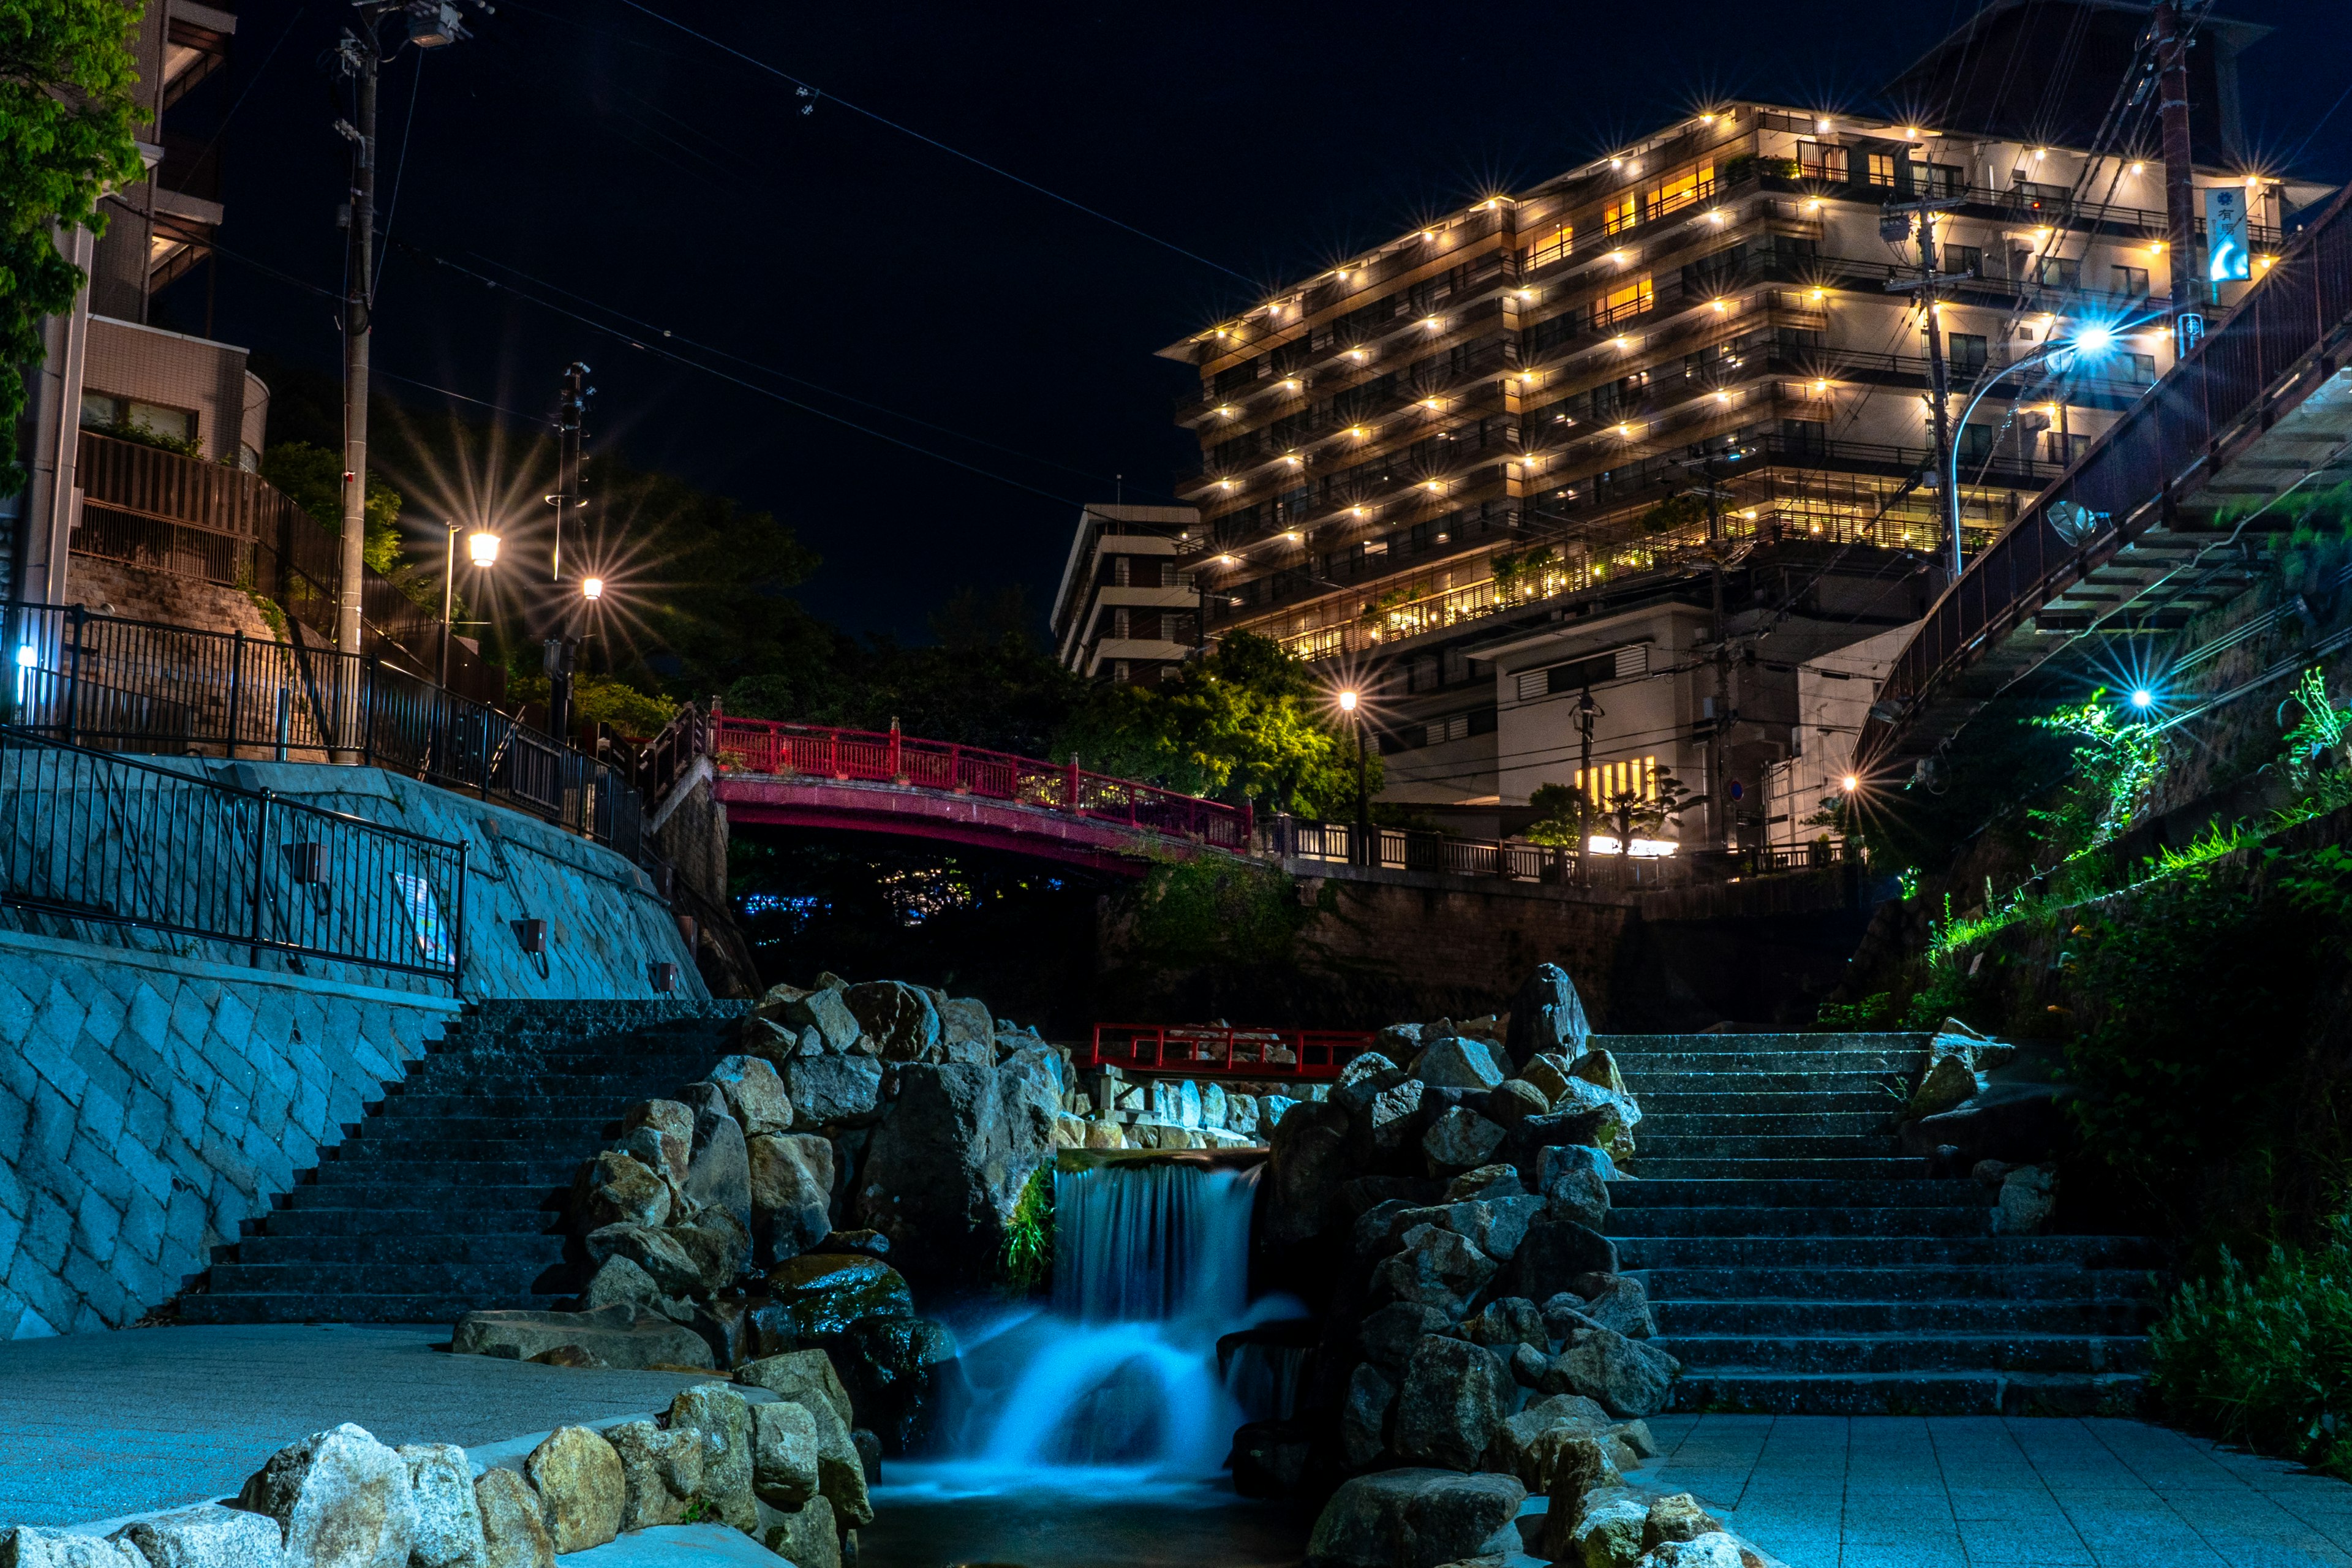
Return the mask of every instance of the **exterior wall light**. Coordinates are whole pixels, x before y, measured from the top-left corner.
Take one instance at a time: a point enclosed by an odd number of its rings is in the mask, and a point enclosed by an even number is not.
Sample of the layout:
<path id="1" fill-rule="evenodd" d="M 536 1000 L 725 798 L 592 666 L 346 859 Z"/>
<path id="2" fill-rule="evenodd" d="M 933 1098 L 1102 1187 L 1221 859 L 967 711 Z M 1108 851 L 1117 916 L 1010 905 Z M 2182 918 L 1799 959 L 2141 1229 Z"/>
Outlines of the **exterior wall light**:
<path id="1" fill-rule="evenodd" d="M 648 980 L 651 987 L 656 994 L 668 994 L 675 991 L 679 976 L 679 967 L 675 962 L 653 961 L 648 963 Z"/>

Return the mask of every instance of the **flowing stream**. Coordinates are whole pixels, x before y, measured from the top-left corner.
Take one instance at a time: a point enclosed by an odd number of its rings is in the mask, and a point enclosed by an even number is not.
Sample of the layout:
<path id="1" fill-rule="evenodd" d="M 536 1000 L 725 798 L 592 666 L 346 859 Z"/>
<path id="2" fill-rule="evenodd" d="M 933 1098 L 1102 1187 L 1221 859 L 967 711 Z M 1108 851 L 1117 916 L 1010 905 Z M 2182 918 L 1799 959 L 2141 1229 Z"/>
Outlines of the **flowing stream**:
<path id="1" fill-rule="evenodd" d="M 1248 1300 L 1249 1231 L 1258 1173 L 1153 1162 L 1056 1173 L 1053 1304 L 974 1315 L 955 1322 L 965 1384 L 943 1424 L 942 1453 L 921 1460 L 886 1460 L 874 1525 L 859 1533 L 865 1568 L 934 1568 L 941 1561 L 1009 1562 L 1031 1568 L 1117 1561 L 1176 1566 L 1294 1563 L 1303 1535 L 1286 1510 L 1237 1500 L 1223 1470 L 1234 1429 L 1247 1418 L 1276 1413 L 1287 1392 L 1264 1360 L 1236 1361 L 1231 1387 L 1217 1365 L 1218 1336 L 1299 1311 L 1286 1298 Z"/>

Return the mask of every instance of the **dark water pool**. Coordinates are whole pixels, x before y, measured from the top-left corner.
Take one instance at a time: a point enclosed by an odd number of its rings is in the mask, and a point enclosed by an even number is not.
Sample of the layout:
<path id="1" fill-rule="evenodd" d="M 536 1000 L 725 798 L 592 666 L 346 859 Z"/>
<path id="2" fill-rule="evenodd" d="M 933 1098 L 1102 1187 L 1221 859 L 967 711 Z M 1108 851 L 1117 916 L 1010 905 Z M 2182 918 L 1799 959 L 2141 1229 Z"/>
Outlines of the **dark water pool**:
<path id="1" fill-rule="evenodd" d="M 859 1568 L 950 1568 L 961 1563 L 1038 1568 L 1297 1568 L 1313 1521 L 1312 1511 L 1294 1503 L 1238 1499 L 1225 1480 L 1172 1483 L 1115 1471 L 1092 1472 L 1081 1479 L 1059 1471 L 1048 1485 L 949 1467 L 919 1467 L 886 1463 L 883 1483 L 875 1492 L 876 1521 L 859 1531 Z"/>

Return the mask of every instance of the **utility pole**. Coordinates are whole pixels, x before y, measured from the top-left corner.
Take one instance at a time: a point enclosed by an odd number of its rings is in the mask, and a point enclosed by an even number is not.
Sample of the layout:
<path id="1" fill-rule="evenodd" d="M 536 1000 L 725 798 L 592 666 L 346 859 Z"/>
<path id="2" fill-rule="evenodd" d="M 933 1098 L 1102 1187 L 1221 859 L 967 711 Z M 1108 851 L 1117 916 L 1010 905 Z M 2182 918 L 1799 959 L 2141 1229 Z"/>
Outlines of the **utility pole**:
<path id="1" fill-rule="evenodd" d="M 554 590 L 556 617 L 543 645 L 544 669 L 549 680 L 548 731 L 561 743 L 567 735 L 579 639 L 572 635 L 572 618 L 577 605 L 563 591 L 562 550 L 564 530 L 571 512 L 586 505 L 582 490 L 582 451 L 585 403 L 593 389 L 587 385 L 588 366 L 574 361 L 565 371 L 560 392 L 558 489 L 545 499 L 555 511 L 550 581 Z"/>
<path id="2" fill-rule="evenodd" d="M 1948 470 L 1953 436 L 1949 427 L 1948 375 L 1940 323 L 1940 287 L 1959 280 L 1960 275 L 1937 274 L 1933 214 L 1961 205 L 1958 199 L 1920 197 L 1909 203 L 1891 204 L 1883 210 L 1881 237 L 1899 243 L 1912 237 L 1915 216 L 1918 251 L 1918 278 L 1911 279 L 1890 279 L 1885 286 L 1890 291 L 1916 292 L 1926 331 L 1930 384 L 1929 408 L 1934 455 L 1933 472 L 1940 478 Z M 1964 567 L 1960 499 L 1955 487 L 1942 484 L 1944 521 L 1949 542 L 1949 570 L 1956 582 Z"/>
<path id="3" fill-rule="evenodd" d="M 2154 27 L 2157 40 L 2162 150 L 2165 166 L 2170 307 L 2173 321 L 2176 357 L 2185 357 L 2202 337 L 2205 326 L 2196 254 L 2192 153 L 2186 53 L 2189 42 L 2181 32 L 2178 0 L 2159 0 L 2154 9 Z"/>
<path id="4" fill-rule="evenodd" d="M 1579 837 L 1577 847 L 1577 867 L 1580 884 L 1590 884 L 1587 858 L 1591 833 L 1591 811 L 1598 790 L 1592 766 L 1592 744 L 1597 718 L 1603 716 L 1589 684 L 1582 689 L 1574 715 L 1580 733 L 1580 764 L 1578 775 Z"/>
<path id="5" fill-rule="evenodd" d="M 1712 718 L 1708 727 L 1706 764 L 1709 843 L 1716 849 L 1728 847 L 1727 815 L 1729 798 L 1725 773 L 1724 742 L 1730 725 L 1730 662 L 1725 601 L 1725 569 L 1729 542 L 1722 536 L 1721 503 L 1729 493 L 1717 487 L 1717 456 L 1710 455 L 1692 461 L 1706 482 L 1696 490 L 1685 492 L 1704 498 L 1707 510 L 1707 554 L 1711 568 L 1715 687 Z M 1746 455 L 1745 448 L 1734 448 L 1727 455 L 1734 461 Z"/>
<path id="6" fill-rule="evenodd" d="M 334 129 L 353 145 L 349 193 L 344 316 L 344 457 L 335 636 L 338 651 L 356 657 L 362 650 L 370 370 L 374 273 L 373 204 L 376 175 L 377 110 L 381 24 L 391 16 L 405 17 L 404 42 L 424 50 L 446 46 L 467 36 L 453 0 L 361 0 L 357 30 L 345 28 L 332 58 L 332 68 L 353 82 L 353 121 L 337 121 Z M 354 763 L 362 753 L 348 743 L 357 728 L 359 700 L 355 661 L 339 685 L 336 763 Z M 473 0 L 486 13 L 492 9 L 484 0 Z"/>

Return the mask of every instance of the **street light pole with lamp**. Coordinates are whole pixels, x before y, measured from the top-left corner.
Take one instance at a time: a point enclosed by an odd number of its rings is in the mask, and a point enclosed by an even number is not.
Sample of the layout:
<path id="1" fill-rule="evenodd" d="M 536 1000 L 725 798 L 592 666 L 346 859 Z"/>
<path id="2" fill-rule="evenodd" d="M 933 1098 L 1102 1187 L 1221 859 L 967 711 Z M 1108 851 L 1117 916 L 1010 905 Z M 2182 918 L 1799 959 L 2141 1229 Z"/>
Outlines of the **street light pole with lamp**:
<path id="1" fill-rule="evenodd" d="M 2047 341 L 2023 357 L 1987 377 L 1965 406 L 1954 429 L 1964 430 L 1976 407 L 1997 385 L 2013 374 L 2065 352 L 2099 357 L 2112 351 L 2122 329 L 2105 326 L 2091 326 L 2066 339 Z M 1953 582 L 1957 583 L 1965 567 L 1960 523 L 1961 501 L 1958 489 L 1960 456 L 1958 440 L 1948 443 L 1946 492 L 1951 522 L 1950 565 Z"/>
<path id="2" fill-rule="evenodd" d="M 436 682 L 445 690 L 448 688 L 451 624 L 454 612 L 454 569 L 461 524 L 453 521 L 446 523 L 447 536 L 445 556 L 445 575 Z M 500 542 L 499 536 L 487 530 L 477 530 L 467 538 L 469 563 L 478 571 L 494 564 L 497 559 Z"/>
<path id="3" fill-rule="evenodd" d="M 1342 712 L 1348 715 L 1354 728 L 1357 751 L 1357 780 L 1355 820 L 1350 858 L 1366 865 L 1375 864 L 1375 858 L 1370 853 L 1367 748 L 1359 695 L 1354 689 L 1344 689 L 1338 694 L 1338 704 Z"/>

